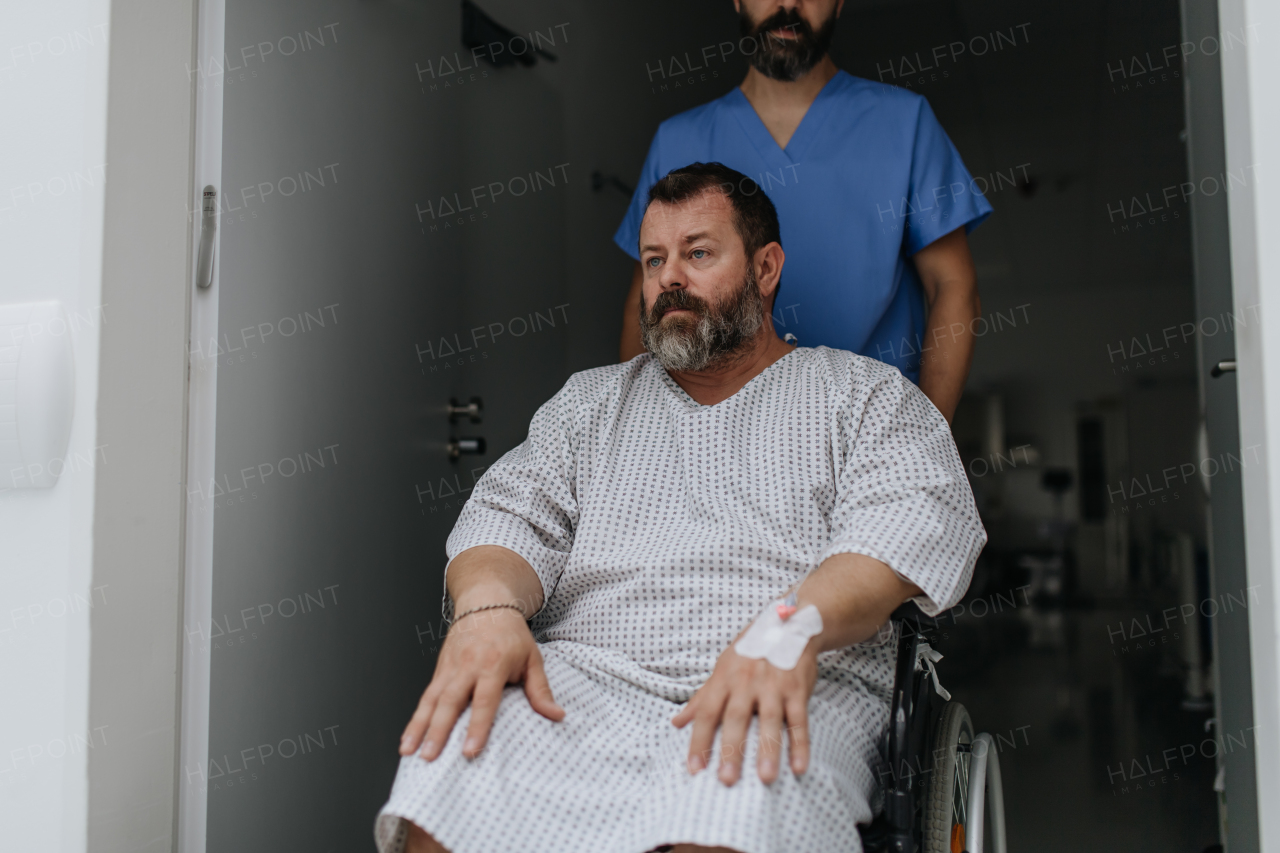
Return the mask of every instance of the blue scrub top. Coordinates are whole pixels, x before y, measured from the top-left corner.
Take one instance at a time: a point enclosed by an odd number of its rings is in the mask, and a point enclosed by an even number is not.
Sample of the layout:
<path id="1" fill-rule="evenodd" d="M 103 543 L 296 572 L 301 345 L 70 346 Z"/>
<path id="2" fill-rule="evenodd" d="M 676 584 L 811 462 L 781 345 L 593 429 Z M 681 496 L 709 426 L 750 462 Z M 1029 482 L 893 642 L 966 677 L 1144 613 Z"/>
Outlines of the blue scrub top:
<path id="1" fill-rule="evenodd" d="M 918 383 L 927 307 L 911 255 L 964 224 L 970 232 L 993 211 L 923 97 L 907 90 L 859 78 L 839 71 L 819 93 L 784 150 L 778 146 L 741 89 L 664 121 L 654 137 L 631 205 L 613 239 L 625 251 L 638 260 L 639 229 L 651 186 L 670 171 L 693 163 L 717 161 L 757 180 L 778 211 L 785 262 L 773 316 L 778 334 L 794 333 L 800 345 L 845 349 L 892 364 Z"/>

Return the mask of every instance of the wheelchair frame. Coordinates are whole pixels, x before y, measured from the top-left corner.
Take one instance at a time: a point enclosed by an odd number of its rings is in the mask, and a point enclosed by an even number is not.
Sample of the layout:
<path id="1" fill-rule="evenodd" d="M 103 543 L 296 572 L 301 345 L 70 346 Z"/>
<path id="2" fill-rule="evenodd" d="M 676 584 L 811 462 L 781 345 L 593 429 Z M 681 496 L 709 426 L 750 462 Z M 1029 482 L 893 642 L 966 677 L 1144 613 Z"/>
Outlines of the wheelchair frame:
<path id="1" fill-rule="evenodd" d="M 930 778 L 938 763 L 937 727 L 944 710 L 952 701 L 939 694 L 932 665 L 920 665 L 929 637 L 923 625 L 937 622 L 925 616 L 912 603 L 894 612 L 893 619 L 899 626 L 894 686 L 883 754 L 888 765 L 883 810 L 868 827 L 859 826 L 865 853 L 934 853 L 924 850 L 924 820 L 929 810 Z M 967 750 L 969 759 L 968 794 L 964 816 L 964 852 L 983 853 L 984 839 L 989 834 L 993 853 L 1006 853 L 1002 782 L 998 757 L 992 737 L 984 732 L 975 735 Z M 951 848 L 954 852 L 958 840 L 952 840 Z"/>

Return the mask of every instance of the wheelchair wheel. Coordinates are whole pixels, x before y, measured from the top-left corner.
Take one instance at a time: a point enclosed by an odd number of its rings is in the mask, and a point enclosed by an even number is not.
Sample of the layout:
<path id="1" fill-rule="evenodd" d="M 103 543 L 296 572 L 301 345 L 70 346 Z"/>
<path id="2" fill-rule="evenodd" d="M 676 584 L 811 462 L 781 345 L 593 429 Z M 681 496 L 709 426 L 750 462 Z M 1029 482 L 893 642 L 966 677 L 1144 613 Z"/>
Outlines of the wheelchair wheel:
<path id="1" fill-rule="evenodd" d="M 932 774 L 926 785 L 923 813 L 922 853 L 961 853 L 966 849 L 965 828 L 968 824 L 967 813 L 970 798 L 969 785 L 971 746 L 974 740 L 972 721 L 964 705 L 953 701 L 944 706 L 935 729 L 929 758 Z"/>

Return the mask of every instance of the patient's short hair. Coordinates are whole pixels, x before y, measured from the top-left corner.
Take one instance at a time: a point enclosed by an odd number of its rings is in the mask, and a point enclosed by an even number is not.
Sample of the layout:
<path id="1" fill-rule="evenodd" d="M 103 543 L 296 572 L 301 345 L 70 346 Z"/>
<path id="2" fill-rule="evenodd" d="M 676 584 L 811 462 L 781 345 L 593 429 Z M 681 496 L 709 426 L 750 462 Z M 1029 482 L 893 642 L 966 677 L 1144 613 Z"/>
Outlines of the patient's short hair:
<path id="1" fill-rule="evenodd" d="M 708 191 L 719 191 L 725 195 L 732 206 L 734 226 L 741 238 L 749 261 L 759 249 L 774 241 L 781 245 L 780 230 L 776 210 L 772 202 L 753 179 L 718 162 L 703 163 L 698 162 L 671 171 L 652 186 L 648 194 L 650 204 L 655 201 L 675 205 L 690 200 Z"/>

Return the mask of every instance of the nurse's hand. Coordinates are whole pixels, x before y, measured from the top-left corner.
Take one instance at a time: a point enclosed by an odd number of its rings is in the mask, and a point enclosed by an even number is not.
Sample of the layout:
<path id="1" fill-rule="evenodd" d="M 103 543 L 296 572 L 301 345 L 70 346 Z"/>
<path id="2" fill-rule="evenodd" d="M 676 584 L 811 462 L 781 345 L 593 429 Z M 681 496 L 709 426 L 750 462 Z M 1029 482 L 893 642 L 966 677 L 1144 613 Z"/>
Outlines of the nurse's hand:
<path id="1" fill-rule="evenodd" d="M 470 614 L 451 627 L 442 646 L 433 676 L 401 738 L 400 755 L 407 756 L 420 748 L 421 758 L 431 761 L 439 755 L 461 713 L 471 703 L 472 712 L 462 752 L 467 758 L 474 758 L 484 748 L 506 685 L 522 683 L 530 705 L 535 711 L 554 721 L 562 720 L 565 712 L 553 699 L 538 647 L 522 614 L 512 608 L 496 608 Z"/>
<path id="2" fill-rule="evenodd" d="M 716 774 L 722 783 L 730 787 L 740 778 L 749 725 L 753 715 L 759 715 L 759 742 L 757 752 L 757 771 L 761 780 L 769 785 L 778 777 L 783 725 L 787 729 L 791 771 L 799 776 L 807 769 L 809 757 L 808 701 L 813 692 L 817 677 L 818 640 L 814 637 L 806 647 L 794 669 L 781 670 L 764 659 L 749 659 L 736 653 L 733 642 L 719 657 L 712 675 L 672 721 L 679 728 L 693 720 L 694 726 L 688 759 L 689 772 L 694 775 L 705 767 L 711 755 L 716 729 L 722 728 L 720 765 Z"/>

